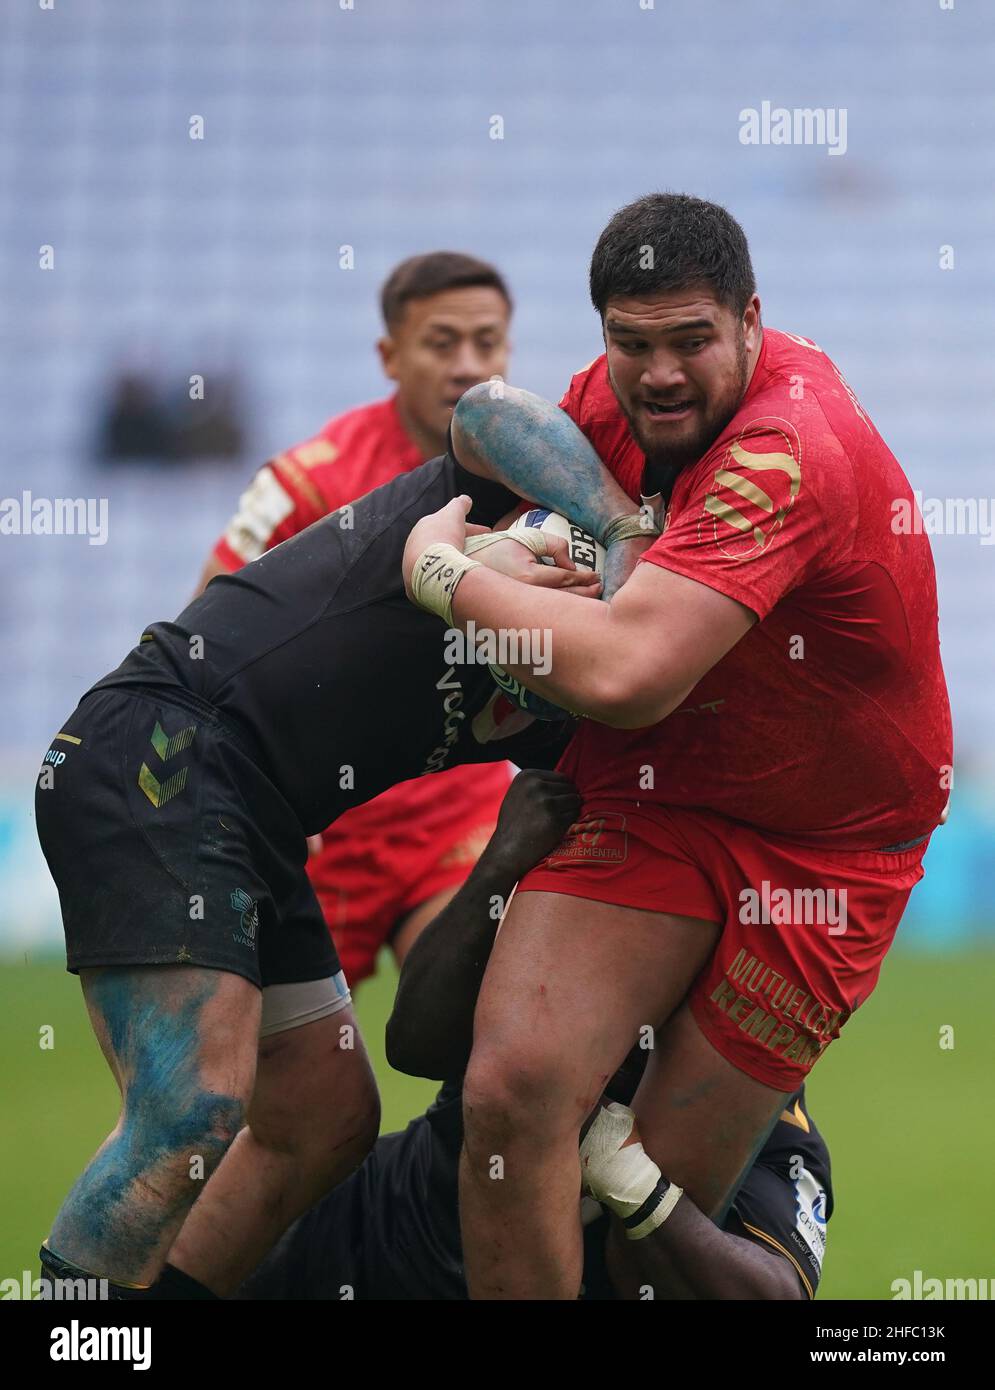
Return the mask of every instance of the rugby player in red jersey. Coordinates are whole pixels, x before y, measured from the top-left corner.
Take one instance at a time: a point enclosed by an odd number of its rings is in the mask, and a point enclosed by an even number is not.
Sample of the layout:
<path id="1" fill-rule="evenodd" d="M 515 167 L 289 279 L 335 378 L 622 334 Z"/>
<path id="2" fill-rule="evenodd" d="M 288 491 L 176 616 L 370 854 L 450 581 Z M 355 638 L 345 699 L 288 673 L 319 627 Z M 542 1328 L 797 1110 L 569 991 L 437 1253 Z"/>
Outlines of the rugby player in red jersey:
<path id="1" fill-rule="evenodd" d="M 466 389 L 506 372 L 511 296 L 498 270 L 483 261 L 453 252 L 437 252 L 408 258 L 393 270 L 380 293 L 385 332 L 376 346 L 386 375 L 398 386 L 392 396 L 334 417 L 313 438 L 276 456 L 258 471 L 208 562 L 201 585 L 220 573 L 230 573 L 334 510 L 445 451 L 452 408 Z M 422 929 L 457 891 L 492 833 L 511 772 L 507 763 L 446 771 L 444 792 L 422 779 L 400 785 L 347 814 L 313 842 L 308 872 L 337 945 L 344 974 L 352 987 L 373 973 L 379 949 L 388 941 L 399 964 Z"/>
<path id="2" fill-rule="evenodd" d="M 461 1174 L 461 1218 L 469 1290 L 475 1298 L 576 1297 L 581 1277 L 577 1132 L 605 1082 L 647 1026 L 656 1045 L 633 1104 L 647 1157 L 631 1184 L 629 1218 L 616 1226 L 615 1261 L 639 1276 L 642 1238 L 670 1215 L 683 1190 L 717 1219 L 783 1105 L 851 1014 L 870 994 L 948 797 L 952 756 L 949 708 L 939 654 L 935 577 L 927 537 L 896 533 L 895 506 L 912 504 L 909 482 L 834 364 L 809 340 L 763 328 L 746 238 L 726 210 L 686 195 L 657 194 L 622 209 L 605 228 L 591 260 L 591 297 L 602 319 L 607 354 L 573 380 L 559 418 L 564 457 L 580 442 L 572 416 L 626 490 L 665 515 L 665 527 L 611 603 L 565 601 L 479 569 L 449 576 L 444 608 L 458 624 L 548 628 L 554 646 L 549 674 L 511 668 L 530 690 L 587 717 L 560 764 L 583 796 L 582 815 L 560 846 L 519 885 L 483 980 L 464 1092 L 466 1143 Z M 464 468 L 511 454 L 523 465 L 541 412 L 534 397 L 508 390 L 499 402 L 472 391 L 454 415 L 453 441 Z M 413 528 L 405 554 L 406 578 L 428 550 L 461 569 L 463 503 L 457 500 Z M 503 1182 L 492 1181 L 492 1155 L 503 1156 Z M 431 585 L 420 584 L 422 606 L 433 606 Z"/>

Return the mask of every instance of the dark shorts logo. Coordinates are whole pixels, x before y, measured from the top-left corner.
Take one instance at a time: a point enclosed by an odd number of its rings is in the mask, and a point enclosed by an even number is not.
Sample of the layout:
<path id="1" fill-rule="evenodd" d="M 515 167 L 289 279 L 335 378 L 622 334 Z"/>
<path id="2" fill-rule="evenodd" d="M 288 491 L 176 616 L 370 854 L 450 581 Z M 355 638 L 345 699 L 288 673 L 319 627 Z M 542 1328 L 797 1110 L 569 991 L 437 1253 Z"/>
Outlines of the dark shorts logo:
<path id="1" fill-rule="evenodd" d="M 240 928 L 232 931 L 233 939 L 239 944 L 255 949 L 259 917 L 258 904 L 243 889 L 236 889 L 230 893 L 230 902 L 232 909 L 240 914 Z"/>
<path id="2" fill-rule="evenodd" d="M 622 813 L 609 812 L 583 818 L 572 825 L 561 843 L 545 861 L 550 868 L 563 863 L 623 863 L 627 857 L 627 839 L 626 818 Z"/>
<path id="3" fill-rule="evenodd" d="M 197 728 L 196 724 L 186 727 L 172 736 L 168 736 L 157 721 L 150 737 L 150 745 L 157 758 L 158 776 L 145 761 L 141 765 L 138 777 L 138 786 L 156 809 L 160 808 L 185 789 L 189 770 L 185 765 L 164 775 L 167 771 L 166 765 L 192 744 Z"/>

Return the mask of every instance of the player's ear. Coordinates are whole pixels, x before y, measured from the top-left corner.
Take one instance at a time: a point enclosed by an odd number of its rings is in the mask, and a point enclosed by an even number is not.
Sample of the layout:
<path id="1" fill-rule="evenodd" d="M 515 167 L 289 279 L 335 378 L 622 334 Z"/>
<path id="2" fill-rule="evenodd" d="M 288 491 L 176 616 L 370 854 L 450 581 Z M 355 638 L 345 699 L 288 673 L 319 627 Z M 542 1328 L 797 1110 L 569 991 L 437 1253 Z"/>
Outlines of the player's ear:
<path id="1" fill-rule="evenodd" d="M 759 296 L 755 293 L 745 308 L 743 320 L 744 334 L 748 351 L 752 349 L 761 325 L 761 302 Z"/>
<path id="2" fill-rule="evenodd" d="M 398 375 L 396 359 L 397 355 L 397 346 L 395 342 L 388 334 L 377 340 L 376 348 L 379 355 L 384 373 L 391 380 L 398 380 Z"/>

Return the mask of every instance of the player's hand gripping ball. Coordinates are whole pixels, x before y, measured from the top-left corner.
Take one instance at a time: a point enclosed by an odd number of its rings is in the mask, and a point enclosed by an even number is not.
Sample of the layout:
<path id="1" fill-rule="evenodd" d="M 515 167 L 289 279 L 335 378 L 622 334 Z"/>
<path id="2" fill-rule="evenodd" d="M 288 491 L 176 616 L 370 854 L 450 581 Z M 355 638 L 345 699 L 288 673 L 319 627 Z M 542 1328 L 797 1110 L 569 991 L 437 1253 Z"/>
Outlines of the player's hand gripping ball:
<path id="1" fill-rule="evenodd" d="M 600 578 L 604 573 L 606 550 L 585 530 L 562 515 L 540 508 L 533 508 L 519 516 L 508 529 L 511 534 L 517 529 L 532 528 L 564 538 L 567 542 L 570 557 L 578 569 L 596 573 Z M 551 721 L 560 720 L 567 716 L 567 711 L 529 690 L 501 667 L 492 664 L 489 668 L 495 682 L 513 704 L 538 719 Z M 546 558 L 542 563 L 553 564 L 553 560 Z"/>

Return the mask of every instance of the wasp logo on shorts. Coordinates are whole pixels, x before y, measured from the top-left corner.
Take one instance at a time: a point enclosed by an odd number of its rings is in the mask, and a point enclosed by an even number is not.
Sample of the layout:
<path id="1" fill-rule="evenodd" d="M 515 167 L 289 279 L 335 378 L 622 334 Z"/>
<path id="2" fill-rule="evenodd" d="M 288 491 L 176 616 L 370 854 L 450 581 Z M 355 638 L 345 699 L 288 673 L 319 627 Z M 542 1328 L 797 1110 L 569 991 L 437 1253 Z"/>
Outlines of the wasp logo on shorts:
<path id="1" fill-rule="evenodd" d="M 159 809 L 183 790 L 186 784 L 189 768 L 183 767 L 164 778 L 158 777 L 143 761 L 138 776 L 138 785 L 155 808 Z M 162 763 L 166 763 L 191 745 L 197 729 L 196 725 L 189 726 L 168 737 L 157 720 L 150 739 L 151 746 Z"/>
<path id="2" fill-rule="evenodd" d="M 258 904 L 248 893 L 241 889 L 236 889 L 230 893 L 231 908 L 240 914 L 240 930 L 232 931 L 233 939 L 238 943 L 255 949 L 259 917 Z"/>
<path id="3" fill-rule="evenodd" d="M 787 421 L 767 418 L 751 422 L 728 447 L 712 480 L 712 489 L 706 495 L 697 534 L 701 542 L 713 541 L 723 555 L 736 562 L 749 559 L 765 550 L 779 531 L 801 488 L 801 448 L 797 432 Z M 763 439 L 763 449 L 750 448 L 751 444 Z M 770 449 L 771 440 L 783 447 Z"/>

